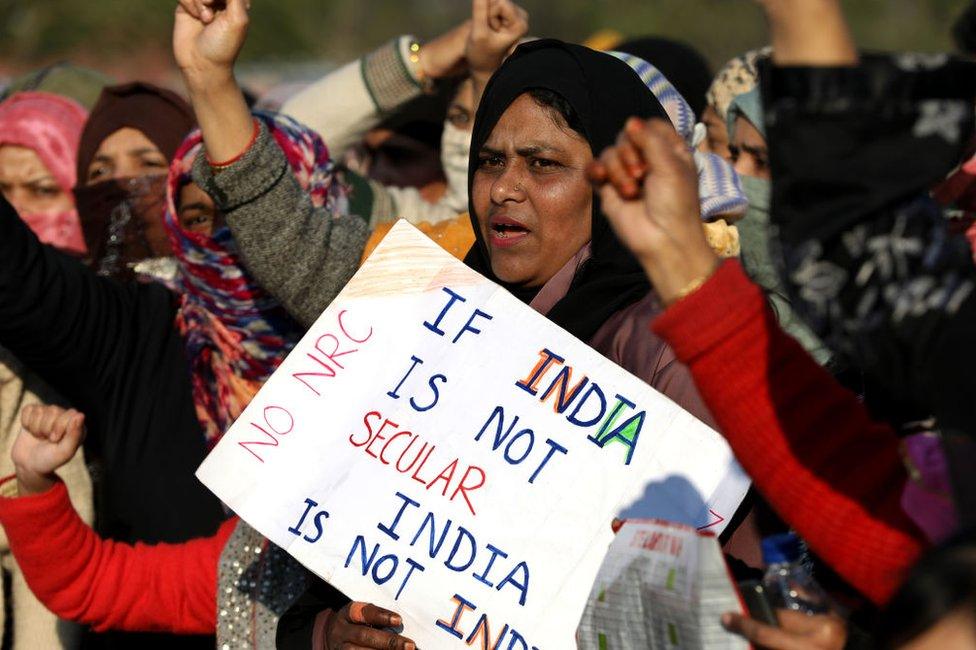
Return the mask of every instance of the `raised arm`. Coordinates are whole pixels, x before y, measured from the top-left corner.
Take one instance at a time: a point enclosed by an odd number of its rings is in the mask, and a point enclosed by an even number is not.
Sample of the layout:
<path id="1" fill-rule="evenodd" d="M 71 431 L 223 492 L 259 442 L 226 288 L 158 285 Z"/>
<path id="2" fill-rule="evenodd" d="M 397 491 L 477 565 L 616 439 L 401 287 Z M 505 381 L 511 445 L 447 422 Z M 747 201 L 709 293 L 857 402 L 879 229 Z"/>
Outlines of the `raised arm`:
<path id="1" fill-rule="evenodd" d="M 798 344 L 781 330 L 758 288 L 748 281 L 735 261 L 719 265 L 701 237 L 693 162 L 675 132 L 663 123 L 632 121 L 616 145 L 604 152 L 592 175 L 600 185 L 602 204 L 616 232 L 639 259 L 668 309 L 654 324 L 655 331 L 670 343 L 679 359 L 690 368 L 698 388 L 736 456 L 767 501 L 839 573 L 876 602 L 887 600 L 923 546 L 920 535 L 899 506 L 907 475 L 898 455 L 898 440 L 890 426 L 873 421 L 856 396 L 840 387 Z"/>
<path id="2" fill-rule="evenodd" d="M 773 51 L 773 60 L 779 65 L 801 65 L 834 66 L 855 65 L 858 60 L 858 53 L 838 0 L 756 0 L 764 8 L 768 20 Z"/>
<path id="3" fill-rule="evenodd" d="M 976 404 L 966 341 L 976 316 L 976 271 L 967 239 L 951 233 L 941 207 L 930 197 L 931 189 L 963 161 L 973 132 L 976 64 L 947 57 L 898 54 L 889 56 L 864 56 L 857 66 L 773 66 L 764 72 L 764 96 L 773 184 L 771 218 L 779 234 L 785 280 L 797 312 L 832 350 L 853 361 L 869 377 L 868 404 L 883 407 L 893 420 L 913 421 L 935 416 L 948 441 L 955 434 L 976 436 Z"/>
<path id="4" fill-rule="evenodd" d="M 33 592 L 52 612 L 65 619 L 92 625 L 96 630 L 163 631 L 186 634 L 215 632 L 217 566 L 220 553 L 236 523 L 236 518 L 225 523 L 215 536 L 180 544 L 128 545 L 101 539 L 82 521 L 72 507 L 65 486 L 53 473 L 74 456 L 83 436 L 83 415 L 52 406 L 29 406 L 23 412 L 24 429 L 11 450 L 17 474 L 0 484 L 0 522 L 6 531 L 12 552 Z"/>
<path id="5" fill-rule="evenodd" d="M 281 112 L 317 131 L 327 144 L 334 158 L 339 160 L 350 147 L 362 140 L 367 131 L 375 127 L 387 116 L 396 113 L 406 104 L 423 93 L 425 85 L 466 72 L 465 48 L 470 30 L 470 21 L 466 21 L 423 45 L 414 36 L 402 35 L 363 57 L 340 67 L 296 94 L 283 105 Z"/>
<path id="6" fill-rule="evenodd" d="M 258 281 L 283 304 L 294 317 L 308 326 L 320 315 L 354 273 L 369 233 L 366 219 L 336 212 L 341 202 L 315 202 L 291 172 L 288 158 L 264 124 L 251 117 L 233 73 L 234 63 L 246 36 L 248 18 L 245 0 L 228 0 L 225 8 L 214 12 L 215 0 L 182 0 L 177 12 L 174 34 L 174 49 L 200 123 L 206 151 L 194 165 L 194 180 L 210 195 L 225 215 L 245 263 Z M 316 160 L 315 174 L 331 176 L 332 170 L 327 160 Z M 318 137 L 308 132 L 302 138 L 311 141 Z"/>
<path id="7" fill-rule="evenodd" d="M 156 293 L 161 310 L 168 305 L 167 292 L 161 287 L 126 285 L 99 276 L 76 260 L 40 243 L 10 205 L 0 196 L 0 344 L 10 350 L 27 366 L 39 374 L 66 398 L 83 401 L 86 394 L 108 391 L 112 368 L 120 366 L 128 348 L 126 324 L 132 320 L 139 293 Z M 160 315 L 163 322 L 171 317 L 171 313 Z"/>

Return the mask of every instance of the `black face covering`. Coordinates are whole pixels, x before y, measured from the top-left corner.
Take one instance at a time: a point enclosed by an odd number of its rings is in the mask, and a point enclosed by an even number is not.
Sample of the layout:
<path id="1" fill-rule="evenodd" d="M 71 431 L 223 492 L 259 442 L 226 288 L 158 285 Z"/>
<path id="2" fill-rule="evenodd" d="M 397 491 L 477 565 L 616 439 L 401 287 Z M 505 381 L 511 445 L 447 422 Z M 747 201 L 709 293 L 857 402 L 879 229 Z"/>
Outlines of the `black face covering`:
<path id="1" fill-rule="evenodd" d="M 503 114 L 518 97 L 531 90 L 542 89 L 557 93 L 570 104 L 578 116 L 585 137 L 595 155 L 615 142 L 627 119 L 633 116 L 642 118 L 659 117 L 667 119 L 665 111 L 634 71 L 625 63 L 609 55 L 581 46 L 548 39 L 521 45 L 495 74 L 485 89 L 475 120 L 469 164 L 469 196 L 473 196 L 472 187 L 480 150 Z M 651 288 L 638 262 L 614 235 L 594 195 L 591 243 L 592 257 L 578 270 L 567 294 L 547 315 L 550 319 L 584 341 L 589 340 L 612 314 L 644 297 Z M 538 291 L 502 282 L 492 272 L 488 247 L 480 230 L 474 205 L 469 198 L 469 210 L 477 241 L 465 260 L 468 266 L 501 285 L 527 303 Z"/>
<path id="2" fill-rule="evenodd" d="M 75 188 L 76 205 L 89 254 L 87 261 L 99 275 L 128 280 L 135 278 L 133 267 L 144 260 L 172 255 L 172 246 L 163 224 L 167 175 L 161 175 L 105 181 L 94 185 Z"/>

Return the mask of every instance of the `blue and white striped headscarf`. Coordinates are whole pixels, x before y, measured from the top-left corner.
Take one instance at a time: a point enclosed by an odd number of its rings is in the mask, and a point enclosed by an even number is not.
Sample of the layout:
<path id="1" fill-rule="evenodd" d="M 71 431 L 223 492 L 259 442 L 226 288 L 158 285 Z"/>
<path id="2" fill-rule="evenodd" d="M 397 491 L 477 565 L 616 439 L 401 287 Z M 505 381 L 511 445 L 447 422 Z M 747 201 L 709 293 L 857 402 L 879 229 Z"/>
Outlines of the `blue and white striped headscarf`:
<path id="1" fill-rule="evenodd" d="M 748 210 L 748 202 L 737 174 L 728 162 L 715 154 L 698 152 L 695 148 L 704 135 L 704 129 L 697 121 L 695 114 L 688 103 L 665 76 L 654 66 L 641 58 L 625 53 L 612 51 L 608 53 L 627 63 L 637 74 L 661 104 L 676 130 L 693 150 L 698 173 L 700 202 L 702 219 L 707 221 L 720 217 L 741 217 Z"/>

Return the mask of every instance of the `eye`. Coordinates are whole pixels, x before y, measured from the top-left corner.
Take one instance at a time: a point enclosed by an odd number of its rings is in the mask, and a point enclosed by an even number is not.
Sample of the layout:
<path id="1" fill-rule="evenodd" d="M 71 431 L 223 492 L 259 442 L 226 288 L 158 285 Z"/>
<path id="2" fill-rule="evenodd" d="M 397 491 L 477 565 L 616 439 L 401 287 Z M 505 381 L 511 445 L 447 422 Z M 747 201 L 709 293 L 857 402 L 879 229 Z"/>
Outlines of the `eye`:
<path id="1" fill-rule="evenodd" d="M 729 144 L 728 148 L 730 159 L 733 163 L 737 162 L 741 154 L 741 150 L 738 146 Z"/>
<path id="2" fill-rule="evenodd" d="M 180 221 L 183 228 L 192 232 L 209 232 L 213 219 L 212 215 L 206 213 L 201 211 L 189 211 L 180 214 Z"/>
<path id="3" fill-rule="evenodd" d="M 110 176 L 112 172 L 111 167 L 105 164 L 98 164 L 91 167 L 88 174 L 88 181 L 91 182 Z"/>
<path id="4" fill-rule="evenodd" d="M 504 159 L 502 156 L 495 154 L 480 154 L 478 161 L 478 167 L 482 169 L 495 169 L 504 166 Z"/>
<path id="5" fill-rule="evenodd" d="M 49 199 L 57 197 L 61 194 L 60 188 L 56 186 L 35 187 L 33 191 L 35 197 Z"/>
<path id="6" fill-rule="evenodd" d="M 562 166 L 561 162 L 546 158 L 533 157 L 530 161 L 530 166 L 535 169 L 540 170 L 551 170 Z"/>
<path id="7" fill-rule="evenodd" d="M 463 129 L 467 127 L 470 121 L 470 116 L 466 113 L 460 111 L 452 113 L 447 116 L 447 119 L 454 127 Z"/>
<path id="8" fill-rule="evenodd" d="M 152 169 L 161 169 L 168 168 L 168 164 L 165 159 L 153 157 L 154 158 L 144 158 L 140 160 L 140 163 L 143 168 Z"/>

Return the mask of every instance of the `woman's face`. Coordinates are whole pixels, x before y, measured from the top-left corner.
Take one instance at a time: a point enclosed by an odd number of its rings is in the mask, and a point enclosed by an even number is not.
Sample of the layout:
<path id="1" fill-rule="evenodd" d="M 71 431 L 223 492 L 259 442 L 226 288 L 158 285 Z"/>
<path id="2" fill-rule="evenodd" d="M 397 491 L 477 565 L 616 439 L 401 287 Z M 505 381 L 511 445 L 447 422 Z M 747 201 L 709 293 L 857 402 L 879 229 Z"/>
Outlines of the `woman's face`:
<path id="1" fill-rule="evenodd" d="M 528 94 L 522 94 L 504 113 L 480 151 L 473 181 L 472 199 L 480 231 L 487 244 L 493 273 L 502 281 L 527 287 L 540 287 L 553 277 L 591 238 L 593 192 L 585 176 L 586 165 L 594 158 L 589 145 L 582 136 L 569 128 L 561 117 L 550 108 L 541 106 Z"/>
<path id="2" fill-rule="evenodd" d="M 129 127 L 125 127 L 113 133 L 101 143 L 89 167 L 84 181 L 86 185 L 92 185 L 112 179 L 131 178 L 164 174 L 168 171 L 168 162 L 166 158 L 154 144 L 140 131 Z"/>
<path id="3" fill-rule="evenodd" d="M 223 226 L 223 216 L 217 208 L 210 196 L 194 183 L 188 183 L 181 188 L 179 194 L 178 219 L 183 229 L 187 231 L 212 236 L 215 231 Z"/>
<path id="4" fill-rule="evenodd" d="M 22 215 L 35 214 L 57 214 L 73 209 L 73 201 L 71 196 L 59 186 L 54 177 L 34 150 L 14 145 L 2 145 L 0 149 L 0 191 L 17 212 Z"/>
<path id="5" fill-rule="evenodd" d="M 748 176 L 768 180 L 772 178 L 769 166 L 768 149 L 766 141 L 762 134 L 744 117 L 740 115 L 736 119 L 734 140 L 729 148 L 731 152 L 734 169 L 740 176 Z"/>
<path id="6" fill-rule="evenodd" d="M 454 97 L 451 101 L 448 108 L 446 118 L 454 127 L 464 131 L 471 131 L 473 124 L 476 107 L 474 106 L 473 89 L 473 83 L 471 79 L 467 77 L 459 86 Z"/>
<path id="7" fill-rule="evenodd" d="M 706 128 L 706 137 L 698 147 L 705 153 L 712 153 L 726 160 L 730 160 L 729 141 L 725 120 L 721 118 L 715 108 L 708 104 L 702 114 L 702 122 Z"/>

